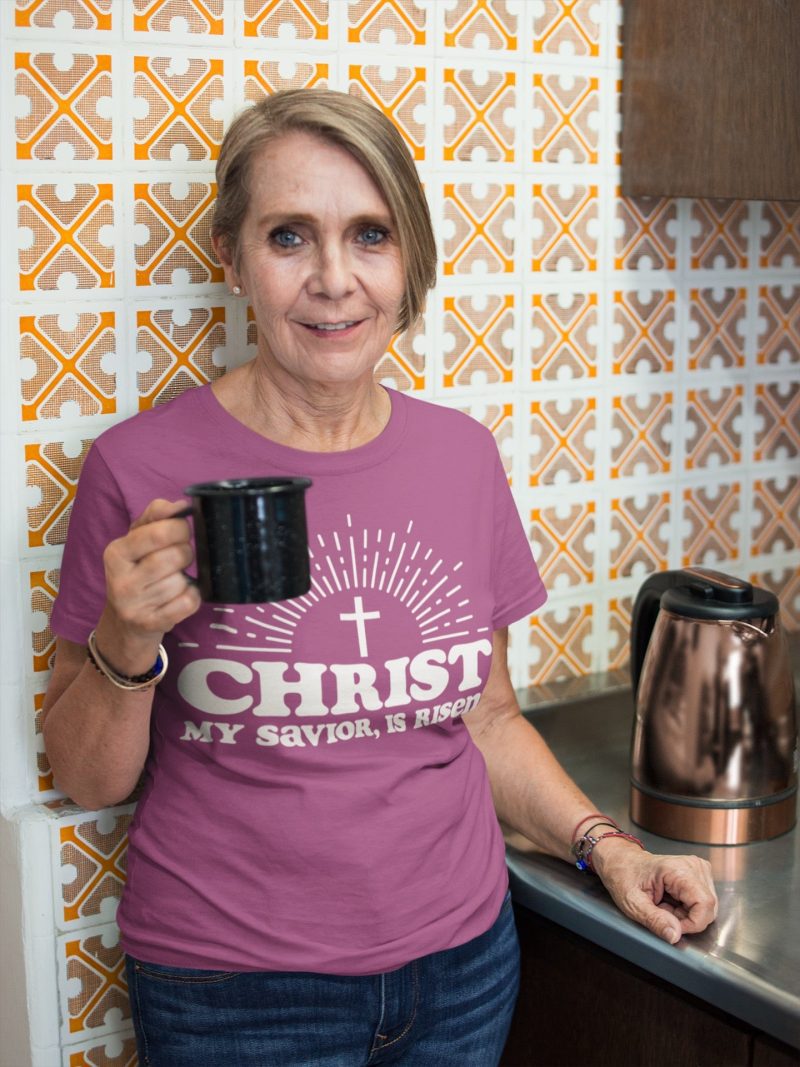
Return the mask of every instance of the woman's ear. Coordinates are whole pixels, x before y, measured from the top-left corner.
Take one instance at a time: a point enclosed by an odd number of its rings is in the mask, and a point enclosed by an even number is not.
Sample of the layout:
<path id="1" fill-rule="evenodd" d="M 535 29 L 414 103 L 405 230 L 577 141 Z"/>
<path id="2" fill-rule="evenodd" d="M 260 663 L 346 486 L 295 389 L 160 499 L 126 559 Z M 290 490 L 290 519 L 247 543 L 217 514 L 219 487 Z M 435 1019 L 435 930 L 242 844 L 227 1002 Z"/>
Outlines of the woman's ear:
<path id="1" fill-rule="evenodd" d="M 211 238 L 213 247 L 219 261 L 223 266 L 232 265 L 233 257 L 231 251 L 228 236 L 213 233 Z"/>
<path id="2" fill-rule="evenodd" d="M 229 239 L 223 235 L 212 235 L 212 244 L 216 255 L 224 271 L 226 283 L 232 291 L 234 287 L 239 285 L 238 273 L 234 267 L 232 251 L 230 246 Z"/>

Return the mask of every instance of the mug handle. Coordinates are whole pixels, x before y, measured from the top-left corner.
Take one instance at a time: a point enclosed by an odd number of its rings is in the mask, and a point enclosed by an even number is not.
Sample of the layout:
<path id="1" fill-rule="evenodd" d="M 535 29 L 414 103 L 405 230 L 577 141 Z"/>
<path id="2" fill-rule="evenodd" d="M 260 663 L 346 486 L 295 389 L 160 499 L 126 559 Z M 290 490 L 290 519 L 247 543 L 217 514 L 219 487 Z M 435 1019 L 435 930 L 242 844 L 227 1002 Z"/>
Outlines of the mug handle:
<path id="1" fill-rule="evenodd" d="M 193 509 L 191 504 L 180 511 L 169 517 L 172 518 L 190 518 L 193 514 Z M 198 579 L 184 571 L 181 573 L 183 573 L 188 582 L 198 588 L 199 584 Z"/>

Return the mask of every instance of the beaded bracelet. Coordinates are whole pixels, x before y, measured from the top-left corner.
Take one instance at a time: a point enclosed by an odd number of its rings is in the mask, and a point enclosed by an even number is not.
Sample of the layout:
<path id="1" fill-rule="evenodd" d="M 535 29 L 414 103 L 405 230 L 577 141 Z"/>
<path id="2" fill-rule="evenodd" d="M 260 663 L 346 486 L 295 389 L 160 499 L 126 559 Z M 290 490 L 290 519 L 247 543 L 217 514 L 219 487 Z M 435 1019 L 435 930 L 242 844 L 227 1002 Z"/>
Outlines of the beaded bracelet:
<path id="1" fill-rule="evenodd" d="M 114 669 L 99 652 L 96 642 L 96 633 L 94 629 L 89 635 L 87 641 L 87 658 L 94 668 L 120 689 L 134 691 L 147 689 L 156 685 L 165 676 L 168 666 L 168 657 L 163 645 L 159 644 L 159 652 L 155 663 L 151 669 L 143 674 L 131 676 L 122 674 Z"/>
<path id="2" fill-rule="evenodd" d="M 589 834 L 584 835 L 573 845 L 571 850 L 576 857 L 576 867 L 580 870 L 588 870 L 595 874 L 591 858 L 594 848 L 603 840 L 609 838 L 620 838 L 636 844 L 642 849 L 646 848 L 642 841 L 633 835 L 618 829 L 601 834 L 596 837 Z"/>
<path id="3" fill-rule="evenodd" d="M 610 826 L 615 830 L 621 829 L 615 820 L 603 813 L 595 812 L 582 818 L 576 825 L 572 833 L 570 850 L 576 858 L 579 869 L 587 869 L 587 865 L 581 865 L 584 850 L 589 843 L 596 840 L 592 833 L 595 828 L 602 825 Z M 577 837 L 579 829 L 592 819 L 597 820 L 584 833 Z"/>

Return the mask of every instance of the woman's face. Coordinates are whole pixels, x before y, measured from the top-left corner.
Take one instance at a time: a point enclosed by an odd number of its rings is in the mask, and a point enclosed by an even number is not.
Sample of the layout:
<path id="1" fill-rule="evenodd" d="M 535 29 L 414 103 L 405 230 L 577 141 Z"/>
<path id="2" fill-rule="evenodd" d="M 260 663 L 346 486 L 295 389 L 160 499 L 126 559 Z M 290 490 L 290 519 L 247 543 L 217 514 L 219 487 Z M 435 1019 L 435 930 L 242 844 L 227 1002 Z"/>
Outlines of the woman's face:
<path id="1" fill-rule="evenodd" d="M 345 149 L 298 131 L 268 144 L 253 158 L 250 173 L 251 199 L 241 232 L 239 271 L 225 263 L 228 284 L 240 284 L 251 301 L 259 331 L 259 356 L 266 361 L 278 384 L 308 386 L 354 384 L 370 376 L 387 348 L 396 325 L 405 287 L 404 269 L 393 220 L 383 196 L 362 166 Z M 218 246 L 221 260 L 226 255 Z"/>

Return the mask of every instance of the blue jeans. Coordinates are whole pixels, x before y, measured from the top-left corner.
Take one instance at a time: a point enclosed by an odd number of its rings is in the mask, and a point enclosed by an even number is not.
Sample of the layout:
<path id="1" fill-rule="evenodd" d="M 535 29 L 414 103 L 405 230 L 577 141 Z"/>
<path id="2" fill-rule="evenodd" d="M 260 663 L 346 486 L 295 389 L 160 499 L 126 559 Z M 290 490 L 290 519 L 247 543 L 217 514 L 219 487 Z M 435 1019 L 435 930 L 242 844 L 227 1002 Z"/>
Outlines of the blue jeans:
<path id="1" fill-rule="evenodd" d="M 519 987 L 519 948 L 509 895 L 491 929 L 466 944 L 417 959 L 396 970 L 371 976 L 342 976 L 296 972 L 216 972 L 155 965 L 127 957 L 127 971 L 140 1064 L 149 1067 L 371 1067 L 382 1063 L 415 1067 L 497 1067 L 509 1028 Z"/>

